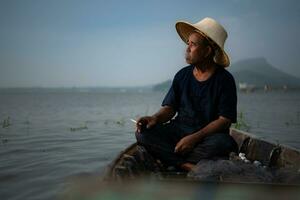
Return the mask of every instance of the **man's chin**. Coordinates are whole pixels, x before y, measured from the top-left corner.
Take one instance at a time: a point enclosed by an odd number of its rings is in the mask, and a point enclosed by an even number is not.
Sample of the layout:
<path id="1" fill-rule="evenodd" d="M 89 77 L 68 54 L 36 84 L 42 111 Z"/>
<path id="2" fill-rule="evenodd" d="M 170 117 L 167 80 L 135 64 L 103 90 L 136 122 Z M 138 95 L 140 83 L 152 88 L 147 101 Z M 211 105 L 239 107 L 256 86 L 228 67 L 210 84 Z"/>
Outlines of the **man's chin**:
<path id="1" fill-rule="evenodd" d="M 187 58 L 185 60 L 187 64 L 192 64 L 191 60 Z"/>

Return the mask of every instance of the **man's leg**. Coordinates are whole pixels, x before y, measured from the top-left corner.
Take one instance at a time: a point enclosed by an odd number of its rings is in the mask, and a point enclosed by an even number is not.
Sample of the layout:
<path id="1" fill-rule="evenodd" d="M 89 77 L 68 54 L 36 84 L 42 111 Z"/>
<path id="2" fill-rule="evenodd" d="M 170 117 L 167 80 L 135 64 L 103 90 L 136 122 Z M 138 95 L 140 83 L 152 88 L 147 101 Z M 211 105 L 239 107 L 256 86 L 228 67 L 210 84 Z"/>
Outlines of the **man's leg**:
<path id="1" fill-rule="evenodd" d="M 193 150 L 192 152 L 187 155 L 187 160 L 186 158 L 187 163 L 190 163 L 195 164 L 201 160 L 202 159 L 208 159 L 218 157 L 224 157 L 228 158 L 230 152 L 237 152 L 238 148 L 237 144 L 234 140 L 229 134 L 223 133 L 217 133 L 208 136 L 204 138 L 203 139 Z"/>
<path id="2" fill-rule="evenodd" d="M 179 155 L 174 152 L 175 147 L 176 143 L 180 140 L 180 130 L 176 125 L 169 123 L 162 125 L 157 125 L 150 129 L 141 130 L 143 131 L 140 133 L 136 133 L 136 137 L 138 144 L 139 144 L 145 147 L 150 154 L 159 159 L 165 164 L 169 166 L 180 166 L 183 162 L 184 164 L 184 159 Z"/>

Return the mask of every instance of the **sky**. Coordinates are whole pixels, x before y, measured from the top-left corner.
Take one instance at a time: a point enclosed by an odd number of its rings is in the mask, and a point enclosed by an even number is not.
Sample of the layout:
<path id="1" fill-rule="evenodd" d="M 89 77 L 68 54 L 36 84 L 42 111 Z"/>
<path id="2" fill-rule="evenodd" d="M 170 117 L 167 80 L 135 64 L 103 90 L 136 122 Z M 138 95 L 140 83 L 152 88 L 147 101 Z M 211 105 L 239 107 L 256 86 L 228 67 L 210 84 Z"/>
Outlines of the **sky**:
<path id="1" fill-rule="evenodd" d="M 97 87 L 144 86 L 159 83 L 172 78 L 177 71 L 187 65 L 184 59 L 185 45 L 180 39 L 175 30 L 175 23 L 180 20 L 195 23 L 206 17 L 212 17 L 222 24 L 228 32 L 228 38 L 225 45 L 225 49 L 231 58 L 231 63 L 248 58 L 265 57 L 270 64 L 279 69 L 294 76 L 300 77 L 300 69 L 299 65 L 300 51 L 300 1 L 294 0 L 228 0 L 224 1 L 180 0 L 113 0 L 107 1 L 95 0 L 0 0 L 0 87 Z"/>

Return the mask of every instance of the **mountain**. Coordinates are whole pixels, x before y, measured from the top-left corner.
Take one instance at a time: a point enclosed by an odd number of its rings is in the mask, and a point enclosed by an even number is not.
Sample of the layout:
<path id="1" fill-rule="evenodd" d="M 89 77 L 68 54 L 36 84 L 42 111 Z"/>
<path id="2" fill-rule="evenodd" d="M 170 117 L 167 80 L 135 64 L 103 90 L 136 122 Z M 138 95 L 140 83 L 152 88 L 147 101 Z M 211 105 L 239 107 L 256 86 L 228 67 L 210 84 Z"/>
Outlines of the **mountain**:
<path id="1" fill-rule="evenodd" d="M 253 59 L 248 59 L 237 62 L 231 65 L 228 69 L 234 76 L 237 83 L 245 83 L 253 85 L 260 87 L 265 85 L 269 85 L 273 87 L 281 87 L 285 85 L 291 87 L 300 87 L 300 79 L 296 77 L 290 75 L 277 69 L 267 62 L 266 58 L 251 58 Z"/>
<path id="2" fill-rule="evenodd" d="M 237 85 L 240 83 L 246 83 L 250 85 L 254 85 L 257 87 L 262 87 L 265 85 L 269 85 L 273 87 L 281 87 L 285 85 L 289 87 L 300 87 L 300 79 L 281 71 L 269 64 L 265 58 L 253 58 L 249 59 L 245 59 L 232 64 L 228 69 L 232 73 L 235 78 Z M 154 91 L 164 91 L 168 90 L 171 85 L 172 81 L 168 80 L 161 83 L 157 84 L 152 87 Z"/>
<path id="3" fill-rule="evenodd" d="M 172 83 L 172 80 L 168 80 L 166 81 L 165 81 L 161 83 L 159 83 L 153 86 L 153 90 L 156 91 L 167 91 L 170 87 Z"/>

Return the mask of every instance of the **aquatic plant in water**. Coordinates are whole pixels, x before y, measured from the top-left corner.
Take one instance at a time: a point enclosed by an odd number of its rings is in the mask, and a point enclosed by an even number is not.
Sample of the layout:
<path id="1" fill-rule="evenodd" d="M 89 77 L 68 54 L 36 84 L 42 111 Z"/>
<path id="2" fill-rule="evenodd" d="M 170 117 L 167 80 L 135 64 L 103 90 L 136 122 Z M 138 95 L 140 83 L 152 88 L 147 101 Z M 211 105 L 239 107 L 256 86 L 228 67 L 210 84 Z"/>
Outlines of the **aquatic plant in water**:
<path id="1" fill-rule="evenodd" d="M 125 124 L 126 123 L 124 118 L 120 118 L 122 119 L 106 119 L 104 122 L 105 125 L 111 124 L 115 124 L 120 126 L 124 126 Z"/>
<path id="2" fill-rule="evenodd" d="M 81 130 L 88 129 L 86 122 L 83 126 L 73 128 L 72 126 L 70 129 L 71 133 L 72 132 Z"/>
<path id="3" fill-rule="evenodd" d="M 10 126 L 11 125 L 10 121 L 10 117 L 8 116 L 7 118 L 3 120 L 2 124 L 2 128 L 6 128 Z"/>
<path id="4" fill-rule="evenodd" d="M 237 122 L 233 124 L 232 123 L 232 128 L 238 129 L 241 130 L 249 131 L 250 129 L 250 127 L 246 122 L 244 118 L 244 115 L 242 111 L 238 114 Z"/>

